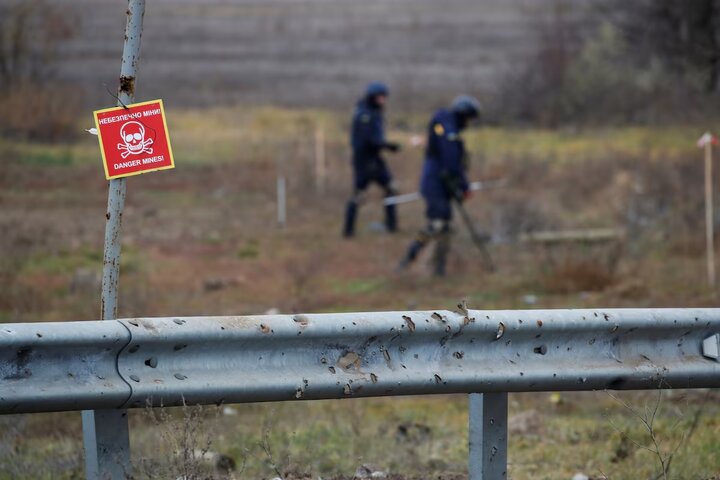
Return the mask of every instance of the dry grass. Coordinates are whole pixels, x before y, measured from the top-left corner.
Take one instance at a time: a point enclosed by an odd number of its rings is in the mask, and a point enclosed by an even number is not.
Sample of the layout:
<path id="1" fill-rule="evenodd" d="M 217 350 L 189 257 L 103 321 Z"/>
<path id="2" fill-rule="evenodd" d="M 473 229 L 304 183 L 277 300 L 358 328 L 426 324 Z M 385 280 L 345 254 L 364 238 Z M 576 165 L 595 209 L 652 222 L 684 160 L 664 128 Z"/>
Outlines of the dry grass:
<path id="1" fill-rule="evenodd" d="M 181 474 L 204 479 L 267 479 L 279 476 L 288 479 L 349 479 L 360 465 L 367 464 L 393 475 L 392 479 L 464 479 L 467 457 L 467 396 L 443 396 L 235 405 L 216 408 L 183 407 L 159 410 L 151 414 L 138 409 L 130 413 L 136 478 L 176 478 Z M 717 455 L 720 414 L 717 393 L 675 391 L 662 393 L 660 407 L 656 412 L 657 392 L 613 393 L 617 401 L 603 392 L 563 393 L 559 402 L 553 394 L 511 394 L 510 399 L 509 479 L 568 479 L 580 471 L 594 478 L 629 480 L 655 477 L 662 471 L 656 455 L 642 446 L 652 446 L 651 434 L 630 408 L 643 415 L 655 411 L 653 434 L 663 452 L 672 452 L 671 479 L 707 479 L 720 472 L 720 459 Z M 79 417 L 67 414 L 49 422 L 55 415 L 6 417 L 0 452 L 0 478 L 78 478 L 81 474 Z M 693 427 L 700 410 L 700 422 Z M 36 452 L 45 452 L 41 461 Z"/>
<path id="2" fill-rule="evenodd" d="M 541 277 L 539 281 L 545 291 L 551 293 L 567 293 L 582 292 L 601 291 L 613 284 L 613 273 L 604 265 L 591 260 L 584 261 L 566 261 L 551 270 Z"/>
<path id="3" fill-rule="evenodd" d="M 467 136 L 475 149 L 472 177 L 506 177 L 510 182 L 506 189 L 478 194 L 467 206 L 480 224 L 494 231 L 502 243 L 491 247 L 500 271 L 486 275 L 466 233 L 457 225 L 449 277 L 441 282 L 429 277 L 423 258 L 408 274 L 394 275 L 391 270 L 417 228 L 423 226 L 421 203 L 403 205 L 400 210 L 401 233 L 395 236 L 374 233 L 367 225 L 382 218 L 379 190 L 361 211 L 358 238 L 349 242 L 340 240 L 341 215 L 350 184 L 344 119 L 325 112 L 223 109 L 199 112 L 169 112 L 178 169 L 131 179 L 124 221 L 120 315 L 260 314 L 274 307 L 282 312 L 452 308 L 463 297 L 475 308 L 670 306 L 715 306 L 718 297 L 704 287 L 702 250 L 694 244 L 703 217 L 696 212 L 701 196 L 701 173 L 689 129 L 635 129 L 599 132 L 473 131 Z M 203 415 L 198 438 L 211 439 L 211 449 L 246 465 L 242 478 L 271 478 L 278 473 L 350 476 L 362 462 L 417 479 L 439 474 L 463 475 L 466 459 L 466 399 L 457 397 L 358 400 L 235 406 L 235 415 Z M 0 141 L 4 164 L 0 177 L 0 321 L 25 321 L 95 319 L 100 301 L 93 276 L 100 264 L 107 187 L 96 155 L 93 137 L 61 146 Z M 607 415 L 626 432 L 640 433 L 629 414 L 601 394 L 567 394 L 560 405 L 547 403 L 547 395 L 512 395 L 512 414 L 535 409 L 542 412 L 542 428 L 511 437 L 510 470 L 513 478 L 569 478 L 578 470 L 597 477 L 601 470 L 613 479 L 647 478 L 657 472 L 652 459 L 640 450 L 612 463 L 622 438 L 608 425 Z M 21 430 L 19 453 L 13 462 L 0 460 L 2 478 L 15 478 L 6 468 L 35 461 L 34 451 L 42 451 L 60 477 L 78 476 L 79 418 L 74 414 L 6 418 Z M 546 254 L 513 241 L 525 230 L 618 225 L 628 228 L 629 240 L 617 265 L 609 265 L 605 254 L 566 245 L 550 264 Z M 720 416 L 712 404 L 697 431 L 673 459 L 674 473 L 693 472 L 689 478 L 706 478 L 720 471 L 717 454 Z M 141 412 L 134 412 L 132 432 L 137 458 L 165 463 L 174 447 Z M 330 186 L 323 196 L 311 187 L 315 120 L 325 122 Z M 403 191 L 415 191 L 421 151 L 409 148 L 389 160 Z M 289 180 L 289 224 L 284 230 L 276 229 L 274 195 L 276 165 L 282 165 Z M 674 442 L 687 424 L 687 416 L 660 417 L 658 431 Z M 666 395 L 672 411 L 687 413 L 695 394 L 680 392 Z M 414 131 L 405 127 L 392 130 L 391 136 L 406 141 Z M 171 419 L 184 429 L 184 415 L 172 412 Z M 17 445 L 19 440 L 3 439 L 2 446 Z M 51 475 L 28 470 L 35 479 Z M 629 394 L 631 403 L 646 397 Z M 680 430 L 671 429 L 680 417 Z"/>

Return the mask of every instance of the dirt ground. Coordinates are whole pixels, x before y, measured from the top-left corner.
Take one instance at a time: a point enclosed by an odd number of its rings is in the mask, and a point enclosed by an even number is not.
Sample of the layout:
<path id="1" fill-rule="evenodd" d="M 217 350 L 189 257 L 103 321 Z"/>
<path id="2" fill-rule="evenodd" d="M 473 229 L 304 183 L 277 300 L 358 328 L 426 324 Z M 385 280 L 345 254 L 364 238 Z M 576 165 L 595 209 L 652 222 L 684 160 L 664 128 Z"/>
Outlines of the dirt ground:
<path id="1" fill-rule="evenodd" d="M 379 190 L 361 210 L 358 238 L 348 241 L 340 238 L 341 217 L 350 184 L 344 118 L 332 113 L 308 110 L 209 110 L 171 110 L 169 121 L 178 168 L 130 179 L 124 217 L 120 293 L 120 316 L 259 314 L 274 309 L 282 313 L 453 308 L 462 298 L 473 308 L 517 308 L 717 306 L 717 295 L 705 286 L 702 225 L 702 174 L 689 127 L 571 132 L 485 129 L 469 131 L 473 179 L 506 178 L 507 187 L 479 193 L 467 204 L 472 216 L 494 238 L 490 249 L 500 269 L 486 274 L 466 232 L 457 224 L 448 278 L 432 279 L 427 268 L 428 252 L 409 272 L 393 274 L 394 264 L 423 221 L 420 202 L 400 206 L 401 233 L 389 236 L 376 227 L 382 219 Z M 193 420 L 181 409 L 171 409 L 159 422 L 142 410 L 131 412 L 133 450 L 138 478 L 178 478 L 177 452 L 196 450 L 210 440 L 210 449 L 234 459 L 236 479 L 312 474 L 313 478 L 348 478 L 365 462 L 398 478 L 465 478 L 467 455 L 467 412 L 465 395 L 226 406 L 229 410 L 204 410 Z M 67 144 L 47 145 L 0 141 L 3 164 L 0 176 L 0 322 L 97 319 L 99 312 L 99 285 L 107 183 L 103 180 L 94 137 Z M 645 445 L 650 439 L 635 416 L 605 392 L 511 395 L 510 479 L 569 478 L 580 471 L 594 478 L 649 479 L 657 474 L 657 456 L 623 438 Z M 0 429 L 0 478 L 78 478 L 82 469 L 78 413 L 4 417 Z M 657 432 L 665 455 L 674 455 L 672 478 L 707 479 L 720 472 L 720 419 L 715 392 L 664 392 Z M 532 231 L 600 227 L 620 228 L 627 234 L 619 249 L 615 243 L 542 245 L 522 242 L 522 234 Z M 389 160 L 403 192 L 415 190 L 421 151 L 409 147 Z M 319 124 L 325 129 L 329 176 L 325 192 L 314 189 L 314 132 Z M 280 170 L 289 181 L 288 225 L 277 226 L 274 184 Z M 408 145 L 410 136 L 422 131 L 422 119 L 410 116 L 391 119 L 391 136 Z M 624 393 L 620 397 L 641 412 L 655 404 L 655 393 Z M 198 426 L 194 443 L 182 432 L 195 421 Z"/>

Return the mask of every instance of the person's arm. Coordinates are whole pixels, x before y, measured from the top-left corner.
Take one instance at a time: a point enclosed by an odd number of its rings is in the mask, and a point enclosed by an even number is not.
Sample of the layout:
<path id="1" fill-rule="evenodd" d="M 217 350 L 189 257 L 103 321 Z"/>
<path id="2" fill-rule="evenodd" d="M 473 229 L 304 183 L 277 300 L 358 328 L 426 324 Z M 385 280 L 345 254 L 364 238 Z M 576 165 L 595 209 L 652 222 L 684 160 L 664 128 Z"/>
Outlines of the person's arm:
<path id="1" fill-rule="evenodd" d="M 435 146 L 440 164 L 443 181 L 451 194 L 462 197 L 465 193 L 469 191 L 469 184 L 466 174 L 466 169 L 464 163 L 464 146 L 462 140 L 457 132 L 450 129 L 441 123 L 436 123 L 432 128 L 435 142 Z"/>
<path id="2" fill-rule="evenodd" d="M 372 115 L 370 119 L 365 123 L 366 127 L 366 137 L 368 146 L 378 153 L 383 150 L 387 150 L 392 152 L 396 152 L 400 150 L 400 144 L 393 142 L 386 141 L 383 122 L 381 115 Z"/>

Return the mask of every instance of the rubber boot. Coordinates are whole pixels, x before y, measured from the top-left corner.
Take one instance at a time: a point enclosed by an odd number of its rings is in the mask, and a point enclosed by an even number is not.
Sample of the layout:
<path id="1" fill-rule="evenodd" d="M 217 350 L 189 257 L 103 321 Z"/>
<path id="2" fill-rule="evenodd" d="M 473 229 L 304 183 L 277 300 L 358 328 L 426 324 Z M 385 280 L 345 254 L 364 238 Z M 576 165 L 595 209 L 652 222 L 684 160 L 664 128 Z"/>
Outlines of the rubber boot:
<path id="1" fill-rule="evenodd" d="M 405 269 L 412 263 L 413 263 L 426 244 L 426 242 L 421 240 L 415 239 L 409 246 L 404 256 L 400 261 L 396 268 L 396 271 L 401 271 Z"/>
<path id="2" fill-rule="evenodd" d="M 385 222 L 386 228 L 389 233 L 395 233 L 397 230 L 397 220 L 396 205 L 387 205 L 385 208 Z"/>
<path id="3" fill-rule="evenodd" d="M 450 233 L 443 233 L 438 236 L 433 254 L 432 263 L 433 275 L 437 277 L 442 277 L 446 275 L 446 265 L 450 247 Z"/>
<path id="4" fill-rule="evenodd" d="M 343 232 L 343 236 L 346 238 L 354 237 L 355 222 L 357 214 L 358 209 L 357 204 L 354 200 L 350 200 L 347 204 L 345 216 L 345 220 Z"/>

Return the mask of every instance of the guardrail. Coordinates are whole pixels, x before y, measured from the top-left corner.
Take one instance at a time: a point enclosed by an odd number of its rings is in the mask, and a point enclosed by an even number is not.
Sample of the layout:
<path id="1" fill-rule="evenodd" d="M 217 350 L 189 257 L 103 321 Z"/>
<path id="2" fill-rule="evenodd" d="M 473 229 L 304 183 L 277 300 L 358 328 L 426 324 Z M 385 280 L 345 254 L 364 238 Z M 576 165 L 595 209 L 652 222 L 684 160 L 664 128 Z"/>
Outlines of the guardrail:
<path id="1" fill-rule="evenodd" d="M 471 478 L 503 478 L 505 470 L 507 392 L 720 387 L 720 309 L 639 309 L 487 311 L 463 310 L 458 312 L 440 311 L 133 319 L 88 322 L 0 324 L 0 414 L 90 409 L 115 409 L 165 405 L 228 403 L 447 393 L 490 394 L 471 398 Z"/>

